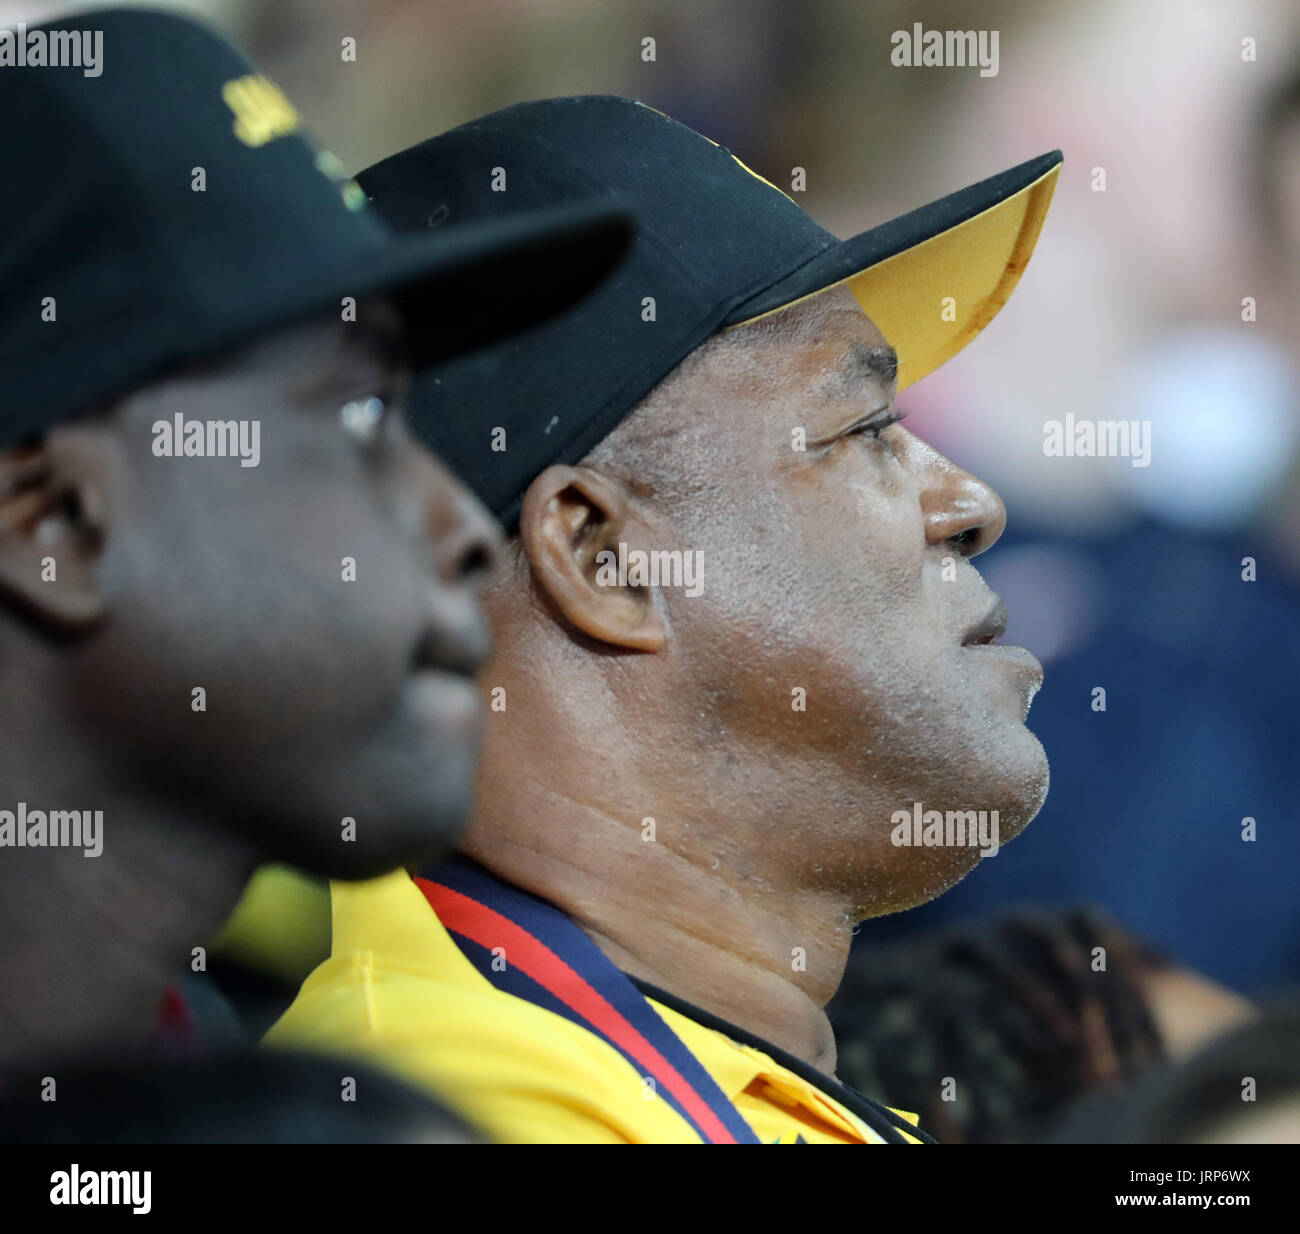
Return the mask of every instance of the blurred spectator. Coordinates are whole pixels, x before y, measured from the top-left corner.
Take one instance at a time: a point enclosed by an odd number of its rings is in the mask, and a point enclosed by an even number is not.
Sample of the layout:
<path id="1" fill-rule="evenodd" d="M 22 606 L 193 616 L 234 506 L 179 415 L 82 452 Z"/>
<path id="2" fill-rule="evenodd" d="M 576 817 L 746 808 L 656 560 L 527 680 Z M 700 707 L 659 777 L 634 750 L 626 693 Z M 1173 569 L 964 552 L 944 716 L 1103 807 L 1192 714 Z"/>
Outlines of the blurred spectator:
<path id="1" fill-rule="evenodd" d="M 887 946 L 856 950 L 830 1011 L 839 1050 L 837 1073 L 847 1084 L 914 1111 L 941 1143 L 1031 1143 L 1068 1113 L 1081 1098 L 1130 1082 L 1169 1057 L 1179 1057 L 1250 1013 L 1247 1003 L 1182 969 L 1099 913 L 1079 909 L 999 915 L 975 924 L 950 927 Z"/>
<path id="2" fill-rule="evenodd" d="M 1300 1143 L 1300 1002 L 1292 998 L 1264 1009 L 1257 1019 L 1228 1033 L 1185 1062 L 1160 1069 L 1129 1089 L 1099 1097 L 1083 1105 L 1051 1138 L 1057 1143 L 1200 1144 Z"/>

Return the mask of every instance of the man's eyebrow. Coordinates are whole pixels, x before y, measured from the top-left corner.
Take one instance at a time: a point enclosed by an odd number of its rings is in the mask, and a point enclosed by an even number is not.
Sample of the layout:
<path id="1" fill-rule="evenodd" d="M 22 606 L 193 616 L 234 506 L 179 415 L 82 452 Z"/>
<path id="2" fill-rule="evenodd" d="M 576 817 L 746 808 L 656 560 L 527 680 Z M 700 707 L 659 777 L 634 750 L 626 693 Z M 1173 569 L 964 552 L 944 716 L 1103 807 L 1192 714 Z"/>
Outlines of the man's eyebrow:
<path id="1" fill-rule="evenodd" d="M 358 319 L 365 327 L 364 333 L 365 341 L 381 354 L 384 363 L 405 363 L 409 357 L 410 343 L 405 319 L 394 305 L 386 299 L 364 300 L 359 307 Z"/>
<path id="2" fill-rule="evenodd" d="M 896 351 L 888 345 L 871 345 L 856 343 L 843 353 L 839 367 L 840 372 L 847 382 L 854 384 L 871 377 L 876 377 L 889 384 L 895 383 L 897 377 L 898 359 Z"/>
<path id="3" fill-rule="evenodd" d="M 291 397 L 300 402 L 309 402 L 335 394 L 343 387 L 385 382 L 394 377 L 404 382 L 409 363 L 409 347 L 403 319 L 384 301 L 361 301 L 354 324 L 334 323 L 334 344 L 323 353 L 313 349 L 309 363 L 298 376 L 290 379 Z"/>

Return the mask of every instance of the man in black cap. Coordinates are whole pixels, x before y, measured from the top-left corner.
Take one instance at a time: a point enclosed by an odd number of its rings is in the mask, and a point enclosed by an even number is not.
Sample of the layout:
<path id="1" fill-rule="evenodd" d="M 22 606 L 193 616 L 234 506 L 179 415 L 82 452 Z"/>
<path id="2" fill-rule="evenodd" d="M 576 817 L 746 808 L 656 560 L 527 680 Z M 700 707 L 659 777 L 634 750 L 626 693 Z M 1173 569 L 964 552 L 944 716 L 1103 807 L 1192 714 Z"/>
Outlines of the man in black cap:
<path id="1" fill-rule="evenodd" d="M 640 236 L 621 272 L 577 313 L 447 369 L 414 394 L 415 424 L 514 532 L 512 549 L 486 592 L 498 650 L 483 677 L 493 701 L 476 813 L 457 860 L 334 890 L 334 956 L 313 974 L 270 1040 L 357 1051 L 441 1090 L 504 1140 L 903 1142 L 924 1138 L 906 1117 L 839 1085 L 826 1004 L 840 982 L 855 922 L 935 897 L 1030 822 L 1047 792 L 1046 758 L 1023 723 L 1042 671 L 1028 651 L 997 645 L 1006 614 L 969 562 L 1001 535 L 1006 515 L 997 495 L 900 427 L 893 397 L 969 343 L 1005 302 L 1032 252 L 1060 169 L 1050 153 L 842 243 L 723 148 L 644 105 L 618 98 L 570 98 L 513 106 L 386 160 L 360 178 L 378 209 L 399 227 L 450 226 L 604 191 L 636 202 Z M 485 385 L 493 396 L 454 420 L 433 412 Z"/>
<path id="2" fill-rule="evenodd" d="M 161 1003 L 181 1028 L 186 1016 L 167 991 L 177 969 L 194 968 L 258 862 L 280 859 L 325 876 L 364 877 L 448 848 L 464 819 L 482 718 L 472 675 L 487 650 L 476 590 L 498 535 L 480 504 L 410 439 L 401 419 L 401 319 L 380 295 L 398 293 L 426 357 L 447 357 L 560 310 L 605 274 L 627 245 L 627 218 L 601 206 L 500 221 L 425 238 L 395 238 L 303 133 L 295 109 L 266 77 L 202 26 L 157 12 L 119 10 L 66 19 L 23 35 L 93 30 L 97 72 L 43 62 L 0 66 L 0 113 L 6 118 L 0 232 L 0 657 L 5 673 L 0 785 L 0 1067 L 12 1080 L 27 1058 L 154 1038 Z M 505 305 L 475 290 L 510 275 L 521 294 Z"/>

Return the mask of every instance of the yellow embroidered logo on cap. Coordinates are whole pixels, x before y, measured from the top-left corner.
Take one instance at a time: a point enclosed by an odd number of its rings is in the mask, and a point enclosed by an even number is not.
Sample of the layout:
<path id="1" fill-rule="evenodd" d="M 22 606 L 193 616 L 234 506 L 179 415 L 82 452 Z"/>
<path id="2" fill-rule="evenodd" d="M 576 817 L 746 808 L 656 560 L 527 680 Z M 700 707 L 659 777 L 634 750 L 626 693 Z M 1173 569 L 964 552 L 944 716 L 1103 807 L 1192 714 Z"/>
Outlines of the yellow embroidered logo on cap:
<path id="1" fill-rule="evenodd" d="M 300 124 L 299 115 L 282 91 L 264 75 L 251 75 L 227 82 L 222 89 L 222 97 L 236 118 L 233 130 L 238 139 L 246 145 L 255 148 L 296 131 Z"/>

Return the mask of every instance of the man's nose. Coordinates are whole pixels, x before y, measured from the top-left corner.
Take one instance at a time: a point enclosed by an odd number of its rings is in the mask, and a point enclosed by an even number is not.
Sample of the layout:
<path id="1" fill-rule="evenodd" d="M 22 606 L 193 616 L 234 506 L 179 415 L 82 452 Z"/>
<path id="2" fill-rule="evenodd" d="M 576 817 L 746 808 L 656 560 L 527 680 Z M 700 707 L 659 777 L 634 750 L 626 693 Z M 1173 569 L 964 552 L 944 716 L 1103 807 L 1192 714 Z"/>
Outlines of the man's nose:
<path id="1" fill-rule="evenodd" d="M 936 455 L 921 497 L 927 540 L 931 545 L 949 547 L 967 558 L 975 556 L 992 546 L 1002 536 L 1006 523 L 1006 511 L 1003 502 L 991 487 L 940 456 Z"/>
<path id="2" fill-rule="evenodd" d="M 501 552 L 502 538 L 498 524 L 478 499 L 435 458 L 429 458 L 431 474 L 428 508 L 427 531 L 433 546 L 435 570 L 439 579 L 445 583 L 480 585 L 495 566 Z"/>

